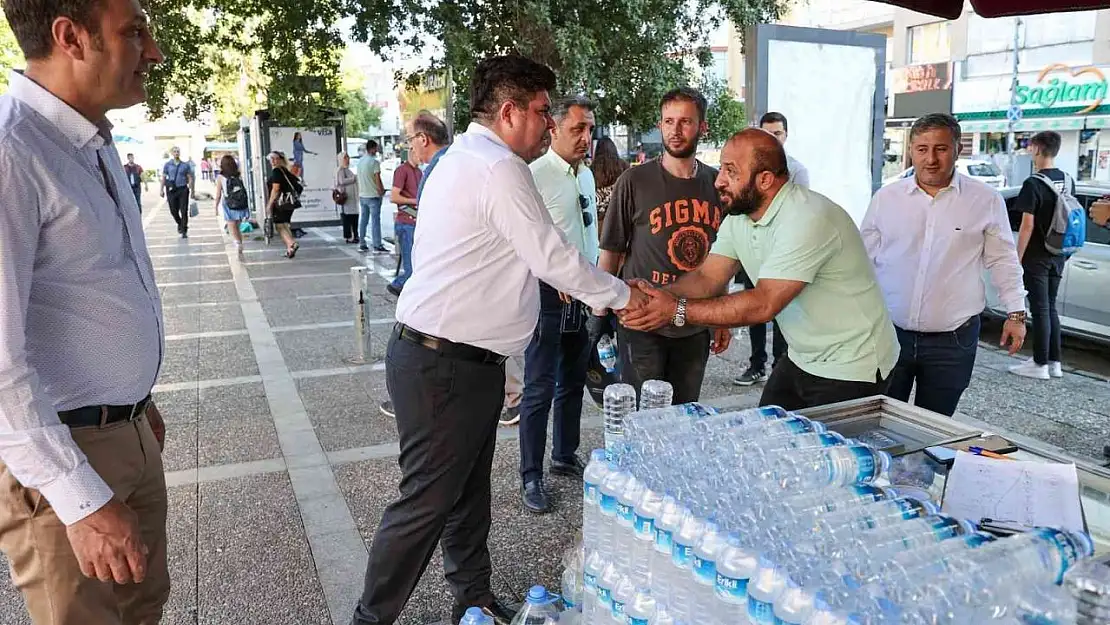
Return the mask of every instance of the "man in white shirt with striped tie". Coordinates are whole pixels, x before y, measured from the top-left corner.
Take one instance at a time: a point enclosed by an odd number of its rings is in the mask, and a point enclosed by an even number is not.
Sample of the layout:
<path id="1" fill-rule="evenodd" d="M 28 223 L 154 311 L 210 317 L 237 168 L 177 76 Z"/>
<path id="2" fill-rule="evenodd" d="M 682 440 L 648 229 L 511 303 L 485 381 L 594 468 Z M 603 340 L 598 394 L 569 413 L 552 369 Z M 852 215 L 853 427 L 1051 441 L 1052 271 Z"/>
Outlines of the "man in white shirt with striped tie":
<path id="1" fill-rule="evenodd" d="M 980 329 L 979 316 L 987 304 L 982 273 L 986 270 L 1009 315 L 1003 329 L 1001 344 L 1016 354 L 1025 338 L 1025 293 L 1020 265 L 1003 198 L 995 189 L 957 172 L 955 166 L 960 150 L 960 124 L 949 114 L 929 114 L 917 120 L 910 130 L 910 147 L 915 176 L 884 187 L 876 193 L 860 229 L 897 332 L 901 348 L 899 360 L 892 375 L 888 395 L 907 402 L 916 385 L 915 405 L 942 414 L 952 416 L 972 377 Z"/>

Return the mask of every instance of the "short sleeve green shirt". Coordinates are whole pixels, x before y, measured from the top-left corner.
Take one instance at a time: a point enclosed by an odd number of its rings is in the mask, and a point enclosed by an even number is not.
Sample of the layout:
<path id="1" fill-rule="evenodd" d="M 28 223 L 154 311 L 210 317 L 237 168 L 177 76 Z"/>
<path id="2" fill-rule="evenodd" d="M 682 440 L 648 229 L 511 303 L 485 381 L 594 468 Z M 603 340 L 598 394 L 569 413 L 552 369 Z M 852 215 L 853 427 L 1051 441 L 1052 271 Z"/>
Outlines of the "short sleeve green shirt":
<path id="1" fill-rule="evenodd" d="M 775 317 L 788 345 L 788 356 L 799 368 L 813 375 L 831 379 L 874 382 L 877 375 L 887 377 L 897 361 L 899 350 L 896 335 L 857 226 L 843 209 L 824 196 L 789 182 L 777 194 L 768 210 L 758 223 L 745 216 L 729 215 L 722 223 L 712 252 L 740 262 L 754 284 L 763 278 L 805 282 L 807 287 Z"/>

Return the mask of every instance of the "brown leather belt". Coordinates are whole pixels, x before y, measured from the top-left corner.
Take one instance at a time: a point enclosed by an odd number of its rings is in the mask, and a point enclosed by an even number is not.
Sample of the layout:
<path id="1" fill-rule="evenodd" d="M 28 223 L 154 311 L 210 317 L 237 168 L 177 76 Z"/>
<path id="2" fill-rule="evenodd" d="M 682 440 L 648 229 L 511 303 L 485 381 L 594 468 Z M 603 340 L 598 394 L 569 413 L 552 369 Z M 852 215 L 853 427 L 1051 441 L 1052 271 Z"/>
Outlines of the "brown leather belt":
<path id="1" fill-rule="evenodd" d="M 465 344 L 452 342 L 444 339 L 423 333 L 401 323 L 396 323 L 393 334 L 401 339 L 451 358 L 487 364 L 503 365 L 507 357 L 483 348 Z"/>
<path id="2" fill-rule="evenodd" d="M 125 421 L 133 421 L 143 415 L 151 398 L 149 395 L 139 402 L 130 405 L 114 406 L 105 405 L 85 407 L 66 411 L 60 411 L 58 415 L 61 422 L 70 427 L 105 426 L 109 424 Z"/>

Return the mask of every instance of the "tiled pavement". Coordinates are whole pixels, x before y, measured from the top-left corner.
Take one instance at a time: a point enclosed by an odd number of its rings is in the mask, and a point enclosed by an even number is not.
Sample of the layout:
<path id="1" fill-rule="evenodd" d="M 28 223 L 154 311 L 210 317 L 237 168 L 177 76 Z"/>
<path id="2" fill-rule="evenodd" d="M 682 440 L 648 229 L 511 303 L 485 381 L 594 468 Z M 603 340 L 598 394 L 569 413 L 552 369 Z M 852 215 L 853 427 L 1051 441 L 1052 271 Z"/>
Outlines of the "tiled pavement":
<path id="1" fill-rule="evenodd" d="M 322 625 L 347 623 L 361 586 L 366 550 L 384 508 L 397 493 L 396 435 L 393 423 L 376 410 L 386 393 L 381 364 L 349 365 L 354 352 L 349 268 L 366 264 L 376 272 L 372 331 L 379 351 L 390 327 L 394 301 L 383 290 L 396 262 L 393 256 L 365 256 L 338 241 L 338 230 L 310 230 L 295 261 L 282 258 L 282 245 L 250 241 L 243 262 L 230 252 L 209 207 L 194 221 L 188 242 L 180 240 L 164 207 L 149 203 L 144 221 L 164 300 L 168 347 L 155 397 L 167 422 L 166 468 L 170 487 L 170 556 L 174 586 L 164 622 L 173 625 Z M 1077 453 L 1097 457 L 1110 437 L 1110 384 L 1073 373 L 1050 384 L 1019 380 L 1004 372 L 1012 358 L 986 347 L 961 409 L 982 420 L 1041 438 Z M 523 513 L 518 501 L 516 428 L 502 429 L 494 470 L 494 526 L 491 538 L 496 592 L 516 600 L 531 583 L 557 584 L 560 554 L 573 541 L 580 512 L 577 484 L 552 477 L 558 513 L 539 517 Z M 451 603 L 438 554 L 400 620 L 407 625 L 419 625 L 445 617 Z M 702 397 L 720 398 L 738 391 L 730 382 L 748 356 L 748 341 L 742 336 L 725 355 L 711 358 Z M 0 625 L 26 625 L 21 600 L 6 578 L 0 580 Z M 599 412 L 589 405 L 583 447 L 600 445 Z M 758 388 L 745 391 L 750 402 L 758 399 Z"/>

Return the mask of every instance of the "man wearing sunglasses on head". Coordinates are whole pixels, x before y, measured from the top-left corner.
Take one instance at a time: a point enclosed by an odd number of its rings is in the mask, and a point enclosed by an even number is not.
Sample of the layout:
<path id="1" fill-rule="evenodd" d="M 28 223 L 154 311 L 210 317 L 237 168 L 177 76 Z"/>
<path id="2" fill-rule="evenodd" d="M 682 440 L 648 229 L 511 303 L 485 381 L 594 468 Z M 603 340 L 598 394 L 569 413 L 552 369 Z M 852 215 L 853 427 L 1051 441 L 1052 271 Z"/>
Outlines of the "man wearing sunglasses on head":
<path id="1" fill-rule="evenodd" d="M 540 317 L 525 355 L 524 388 L 520 411 L 520 434 L 522 497 L 525 508 L 536 513 L 550 512 L 550 505 L 543 483 L 543 462 L 546 445 L 548 415 L 554 405 L 551 474 L 580 478 L 585 464 L 576 455 L 580 440 L 580 421 L 589 355 L 589 341 L 586 326 L 587 310 L 583 304 L 541 281 L 540 285 L 541 305 Z M 554 101 L 551 111 L 555 126 L 551 133 L 551 149 L 530 164 L 534 180 L 547 209 L 567 240 L 589 260 L 596 263 L 599 254 L 596 212 L 596 194 L 593 179 L 583 161 L 588 154 L 595 123 L 593 103 L 584 97 L 570 97 Z"/>

